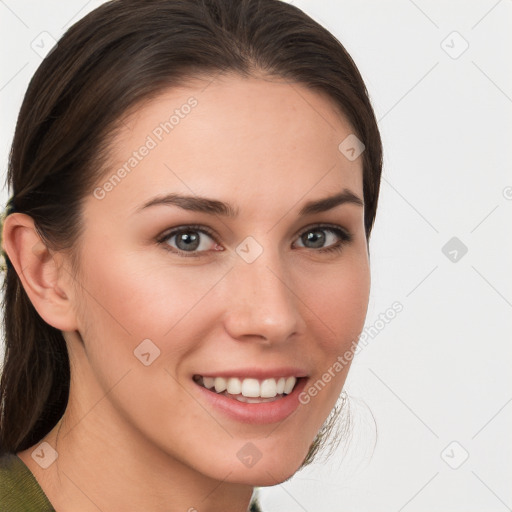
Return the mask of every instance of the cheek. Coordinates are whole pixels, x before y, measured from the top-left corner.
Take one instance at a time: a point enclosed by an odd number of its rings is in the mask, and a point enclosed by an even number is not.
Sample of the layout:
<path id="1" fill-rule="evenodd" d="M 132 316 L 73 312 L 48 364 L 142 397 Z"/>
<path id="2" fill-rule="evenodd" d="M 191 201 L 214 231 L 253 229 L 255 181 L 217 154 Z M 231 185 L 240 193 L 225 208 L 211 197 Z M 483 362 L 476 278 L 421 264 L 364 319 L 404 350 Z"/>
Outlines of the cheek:
<path id="1" fill-rule="evenodd" d="M 84 288 L 88 291 L 83 294 L 85 305 L 80 324 L 84 328 L 80 330 L 86 344 L 91 364 L 99 371 L 103 368 L 103 381 L 123 375 L 127 368 L 142 366 L 134 352 L 141 347 L 150 347 L 157 356 L 151 364 L 152 368 L 177 368 L 186 355 L 196 350 L 207 336 L 212 312 L 220 302 L 212 303 L 211 296 L 217 282 L 222 279 L 227 269 L 215 265 L 189 266 L 167 263 L 164 257 L 155 262 L 143 252 L 115 251 L 112 246 L 105 253 L 111 256 L 100 261 L 86 260 L 84 264 L 87 281 Z"/>
<path id="2" fill-rule="evenodd" d="M 313 334 L 315 341 L 315 374 L 299 399 L 305 408 L 313 412 L 307 415 L 304 424 L 304 428 L 316 433 L 329 415 L 339 398 L 347 377 L 357 345 L 358 338 L 364 326 L 369 296 L 370 280 L 368 267 L 364 263 L 347 267 L 323 282 L 318 281 L 315 287 L 317 294 L 312 303 L 317 317 L 316 330 Z"/>
<path id="3" fill-rule="evenodd" d="M 144 262 L 141 253 L 105 251 L 111 256 L 100 261 L 84 260 L 85 276 L 80 331 L 87 350 L 87 364 L 105 392 L 115 387 L 115 392 L 108 395 L 117 410 L 129 415 L 133 423 L 145 423 L 149 432 L 151 424 L 155 425 L 164 413 L 161 406 L 172 403 L 174 410 L 186 410 L 190 421 L 200 421 L 201 409 L 188 402 L 176 383 L 174 375 L 185 354 L 197 348 L 197 324 L 200 312 L 204 312 L 204 305 L 201 301 L 219 278 L 215 272 L 203 273 L 199 267 L 188 269 Z M 150 364 L 144 365 L 142 351 L 149 352 Z M 176 430 L 189 428 L 189 424 L 177 422 Z M 194 270 L 201 275 L 193 279 Z"/>
<path id="4" fill-rule="evenodd" d="M 204 272 L 199 267 L 189 268 L 170 263 L 152 263 L 150 258 L 144 257 L 143 252 L 119 252 L 110 252 L 110 257 L 97 262 L 89 261 L 86 270 L 88 277 L 86 286 L 88 294 L 87 300 L 89 307 L 88 315 L 93 314 L 104 328 L 129 334 L 133 340 L 140 338 L 160 338 L 191 312 L 222 274 L 214 271 Z"/>
<path id="5" fill-rule="evenodd" d="M 315 428 L 319 427 L 337 401 L 349 371 L 359 336 L 364 326 L 370 291 L 370 274 L 368 260 L 360 253 L 352 258 L 348 258 L 336 269 L 325 275 L 319 274 L 316 279 L 309 278 L 308 305 L 314 313 L 311 319 L 312 336 L 315 341 L 315 347 L 311 349 L 315 357 L 315 375 L 305 392 L 308 396 L 304 397 L 305 403 L 315 404 L 320 412 L 313 421 Z"/>
<path id="6" fill-rule="evenodd" d="M 352 341 L 357 339 L 363 329 L 368 305 L 370 289 L 370 274 L 368 260 L 359 253 L 359 257 L 355 255 L 330 272 L 308 281 L 310 288 L 310 303 L 319 320 L 323 325 L 327 335 L 318 338 L 324 350 L 330 354 L 343 352 L 351 345 Z"/>

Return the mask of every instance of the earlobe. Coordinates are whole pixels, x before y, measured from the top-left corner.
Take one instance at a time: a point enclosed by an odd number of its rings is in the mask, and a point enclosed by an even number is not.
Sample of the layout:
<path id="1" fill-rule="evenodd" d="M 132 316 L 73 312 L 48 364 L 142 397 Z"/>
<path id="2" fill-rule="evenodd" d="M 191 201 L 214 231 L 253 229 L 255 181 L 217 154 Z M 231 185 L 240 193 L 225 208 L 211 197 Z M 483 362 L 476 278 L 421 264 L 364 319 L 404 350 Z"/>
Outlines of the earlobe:
<path id="1" fill-rule="evenodd" d="M 66 331 L 77 329 L 72 300 L 73 296 L 71 284 L 71 276 L 63 267 L 60 255 L 51 251 L 41 239 L 35 228 L 33 219 L 28 215 L 21 213 L 12 213 L 6 217 L 3 225 L 2 242 L 3 248 L 20 279 L 24 289 L 34 307 L 45 322 L 58 329 Z"/>

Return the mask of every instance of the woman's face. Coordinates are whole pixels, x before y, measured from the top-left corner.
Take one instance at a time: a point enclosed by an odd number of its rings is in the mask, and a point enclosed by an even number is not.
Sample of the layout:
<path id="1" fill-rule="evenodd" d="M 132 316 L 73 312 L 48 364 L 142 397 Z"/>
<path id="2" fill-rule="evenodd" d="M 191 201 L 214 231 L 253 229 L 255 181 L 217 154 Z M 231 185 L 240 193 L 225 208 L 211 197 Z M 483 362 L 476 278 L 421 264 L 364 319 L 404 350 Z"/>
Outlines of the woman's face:
<path id="1" fill-rule="evenodd" d="M 233 76 L 167 91 L 138 109 L 126 122 L 113 142 L 108 172 L 83 204 L 85 230 L 80 242 L 82 292 L 76 305 L 77 326 L 85 348 L 67 331 L 73 370 L 82 376 L 73 392 L 84 396 L 96 389 L 102 394 L 105 428 L 130 433 L 139 446 L 155 448 L 179 464 L 213 478 L 254 485 L 272 485 L 288 478 L 297 470 L 341 392 L 351 362 L 343 357 L 363 328 L 369 295 L 370 275 L 363 219 L 362 158 L 347 158 L 338 145 L 354 132 L 328 99 L 297 84 Z M 267 403 L 244 403 L 202 385 L 222 387 L 222 376 L 233 394 L 241 393 L 234 378 L 240 378 L 244 394 L 267 394 Z M 283 393 L 281 378 L 300 377 L 290 396 L 268 401 L 274 393 Z M 342 193 L 341 201 L 321 202 Z"/>

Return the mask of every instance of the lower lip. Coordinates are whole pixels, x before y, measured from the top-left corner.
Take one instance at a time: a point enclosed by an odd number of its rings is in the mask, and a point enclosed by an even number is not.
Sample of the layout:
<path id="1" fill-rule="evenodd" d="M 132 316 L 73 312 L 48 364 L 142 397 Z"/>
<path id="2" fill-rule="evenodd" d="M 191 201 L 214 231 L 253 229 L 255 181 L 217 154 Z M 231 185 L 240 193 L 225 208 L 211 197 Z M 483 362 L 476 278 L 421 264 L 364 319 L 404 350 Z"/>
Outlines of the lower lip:
<path id="1" fill-rule="evenodd" d="M 292 414 L 298 407 L 300 403 L 298 398 L 306 383 L 308 378 L 300 378 L 293 389 L 292 393 L 272 402 L 254 403 L 245 403 L 216 393 L 194 382 L 194 384 L 203 400 L 230 418 L 241 423 L 254 424 L 268 424 L 282 421 Z"/>

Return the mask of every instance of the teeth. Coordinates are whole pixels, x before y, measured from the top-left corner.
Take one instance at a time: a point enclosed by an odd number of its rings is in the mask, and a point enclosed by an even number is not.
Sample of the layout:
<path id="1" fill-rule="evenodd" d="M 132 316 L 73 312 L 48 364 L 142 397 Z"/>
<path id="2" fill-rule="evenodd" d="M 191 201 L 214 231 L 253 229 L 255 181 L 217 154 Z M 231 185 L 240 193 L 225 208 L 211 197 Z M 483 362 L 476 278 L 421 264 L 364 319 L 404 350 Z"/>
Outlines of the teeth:
<path id="1" fill-rule="evenodd" d="M 227 384 L 225 379 L 221 377 L 219 377 L 214 379 L 215 392 L 220 393 L 227 389 Z"/>
<path id="2" fill-rule="evenodd" d="M 261 397 L 271 398 L 278 394 L 282 394 L 283 390 L 280 390 L 279 386 L 279 382 L 285 379 L 279 379 L 276 386 L 276 379 L 265 379 L 261 384 L 260 389 Z"/>
<path id="3" fill-rule="evenodd" d="M 214 389 L 217 393 L 221 394 L 225 392 L 231 395 L 241 395 L 248 398 L 273 398 L 279 395 L 291 393 L 297 381 L 295 377 L 292 376 L 287 378 L 282 377 L 277 379 L 273 378 L 265 379 L 261 381 L 253 378 L 240 379 L 235 377 L 226 379 L 222 377 L 204 377 L 197 379 L 208 389 Z"/>
<path id="4" fill-rule="evenodd" d="M 286 382 L 284 388 L 284 393 L 286 394 L 290 394 L 294 387 L 296 382 L 296 379 L 293 377 L 288 377 L 286 380 Z"/>
<path id="5" fill-rule="evenodd" d="M 203 377 L 203 382 L 205 387 L 209 389 L 211 389 L 215 384 L 215 379 L 210 377 Z"/>
<path id="6" fill-rule="evenodd" d="M 230 394 L 240 394 L 242 390 L 242 384 L 239 378 L 229 378 L 227 381 L 227 392 Z"/>

